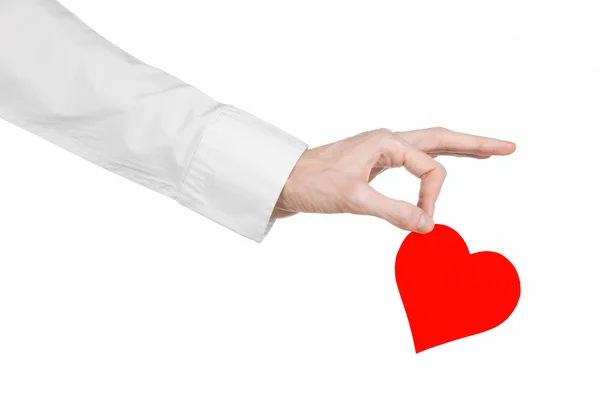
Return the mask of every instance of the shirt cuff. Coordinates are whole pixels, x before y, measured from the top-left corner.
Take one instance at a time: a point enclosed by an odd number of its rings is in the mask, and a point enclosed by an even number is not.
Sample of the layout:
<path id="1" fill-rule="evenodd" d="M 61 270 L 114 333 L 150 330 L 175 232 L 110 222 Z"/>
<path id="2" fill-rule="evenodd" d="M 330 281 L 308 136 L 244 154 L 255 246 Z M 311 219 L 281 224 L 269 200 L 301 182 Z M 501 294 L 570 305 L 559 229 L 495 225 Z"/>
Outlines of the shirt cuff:
<path id="1" fill-rule="evenodd" d="M 270 217 L 281 192 L 291 172 L 299 158 L 308 147 L 306 143 L 270 124 L 246 112 L 231 105 L 222 105 L 212 122 L 206 128 L 201 137 L 176 200 L 183 205 L 211 220 L 243 236 L 258 242 L 262 241 L 276 222 Z"/>

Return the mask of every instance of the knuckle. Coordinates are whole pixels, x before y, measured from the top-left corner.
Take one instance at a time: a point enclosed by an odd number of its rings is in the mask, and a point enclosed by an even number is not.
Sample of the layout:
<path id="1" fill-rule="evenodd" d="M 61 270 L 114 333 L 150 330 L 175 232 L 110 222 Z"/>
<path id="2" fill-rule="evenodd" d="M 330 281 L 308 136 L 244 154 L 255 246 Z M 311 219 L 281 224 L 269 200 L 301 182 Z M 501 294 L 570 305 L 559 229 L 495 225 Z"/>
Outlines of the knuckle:
<path id="1" fill-rule="evenodd" d="M 383 128 L 379 128 L 381 129 L 374 130 L 373 133 L 372 137 L 375 139 L 386 139 L 392 136 L 393 136 L 393 134 L 391 130 Z"/>
<path id="2" fill-rule="evenodd" d="M 419 223 L 423 212 L 416 209 L 412 209 L 414 210 L 409 211 L 403 219 L 402 221 L 403 225 L 403 227 L 407 229 L 408 230 L 413 230 L 417 229 Z"/>
<path id="3" fill-rule="evenodd" d="M 442 127 L 436 127 L 432 129 L 434 137 L 435 137 L 440 140 L 446 137 L 450 132 L 450 130 L 446 128 Z"/>
<path id="4" fill-rule="evenodd" d="M 388 146 L 389 141 L 395 138 L 393 132 L 387 129 L 378 129 L 371 132 L 368 136 L 369 141 L 376 147 Z"/>
<path id="5" fill-rule="evenodd" d="M 363 132 L 363 135 L 370 136 L 370 137 L 383 135 L 384 134 L 390 133 L 392 132 L 388 129 L 384 128 L 380 128 L 376 129 Z"/>
<path id="6" fill-rule="evenodd" d="M 437 168 L 438 166 L 438 171 L 444 180 L 446 178 L 447 174 L 447 169 L 440 163 L 438 163 Z"/>
<path id="7" fill-rule="evenodd" d="M 449 136 L 450 132 L 449 130 L 442 127 L 437 127 L 433 129 L 432 129 L 430 133 L 430 137 L 432 144 L 433 144 L 437 147 L 445 147 L 450 139 L 452 138 Z"/>

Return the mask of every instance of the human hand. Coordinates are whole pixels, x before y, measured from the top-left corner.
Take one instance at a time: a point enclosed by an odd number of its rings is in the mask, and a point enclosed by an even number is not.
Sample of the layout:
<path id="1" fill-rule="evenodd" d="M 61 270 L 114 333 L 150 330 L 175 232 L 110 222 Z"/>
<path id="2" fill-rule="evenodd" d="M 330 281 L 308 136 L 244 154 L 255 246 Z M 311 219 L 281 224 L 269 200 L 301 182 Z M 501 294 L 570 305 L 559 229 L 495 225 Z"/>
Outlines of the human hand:
<path id="1" fill-rule="evenodd" d="M 291 173 L 276 204 L 271 218 L 283 218 L 299 212 L 314 213 L 349 213 L 379 217 L 404 230 L 426 233 L 434 228 L 433 216 L 435 204 L 446 175 L 446 169 L 433 158 L 442 155 L 468 157 L 483 159 L 496 155 L 508 155 L 515 151 L 515 143 L 457 132 L 438 127 L 404 132 L 395 132 L 385 129 L 369 131 L 332 143 L 305 151 Z M 421 179 L 419 198 L 416 206 L 405 201 L 389 198 L 376 191 L 368 183 L 388 168 L 404 167 L 412 174 Z"/>

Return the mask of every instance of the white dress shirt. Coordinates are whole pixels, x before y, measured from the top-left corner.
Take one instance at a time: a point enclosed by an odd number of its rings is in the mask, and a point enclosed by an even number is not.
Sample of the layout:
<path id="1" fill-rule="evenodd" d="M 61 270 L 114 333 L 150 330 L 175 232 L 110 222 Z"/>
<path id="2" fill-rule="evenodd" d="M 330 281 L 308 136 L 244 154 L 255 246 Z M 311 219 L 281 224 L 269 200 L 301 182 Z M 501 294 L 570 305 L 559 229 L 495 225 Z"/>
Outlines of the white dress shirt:
<path id="1" fill-rule="evenodd" d="M 114 45 L 95 32 L 55 0 L 0 0 L 0 117 L 102 167 L 171 198 L 205 217 L 255 241 L 261 242 L 274 223 L 270 216 L 286 180 L 301 154 L 307 149 L 308 145 L 274 126 L 233 106 L 217 102 L 199 90 L 162 71 L 143 63 Z"/>

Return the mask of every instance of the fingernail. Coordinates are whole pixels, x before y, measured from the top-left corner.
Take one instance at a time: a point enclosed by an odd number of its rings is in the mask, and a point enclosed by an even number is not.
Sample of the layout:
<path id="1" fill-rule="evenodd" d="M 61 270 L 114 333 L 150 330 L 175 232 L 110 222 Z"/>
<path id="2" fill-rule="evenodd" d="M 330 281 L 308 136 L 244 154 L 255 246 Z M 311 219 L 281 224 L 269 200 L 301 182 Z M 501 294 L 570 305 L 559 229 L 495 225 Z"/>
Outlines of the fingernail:
<path id="1" fill-rule="evenodd" d="M 427 233 L 428 232 L 432 229 L 433 223 L 431 219 L 427 216 L 424 213 L 421 217 L 417 227 L 417 232 L 423 233 Z"/>

